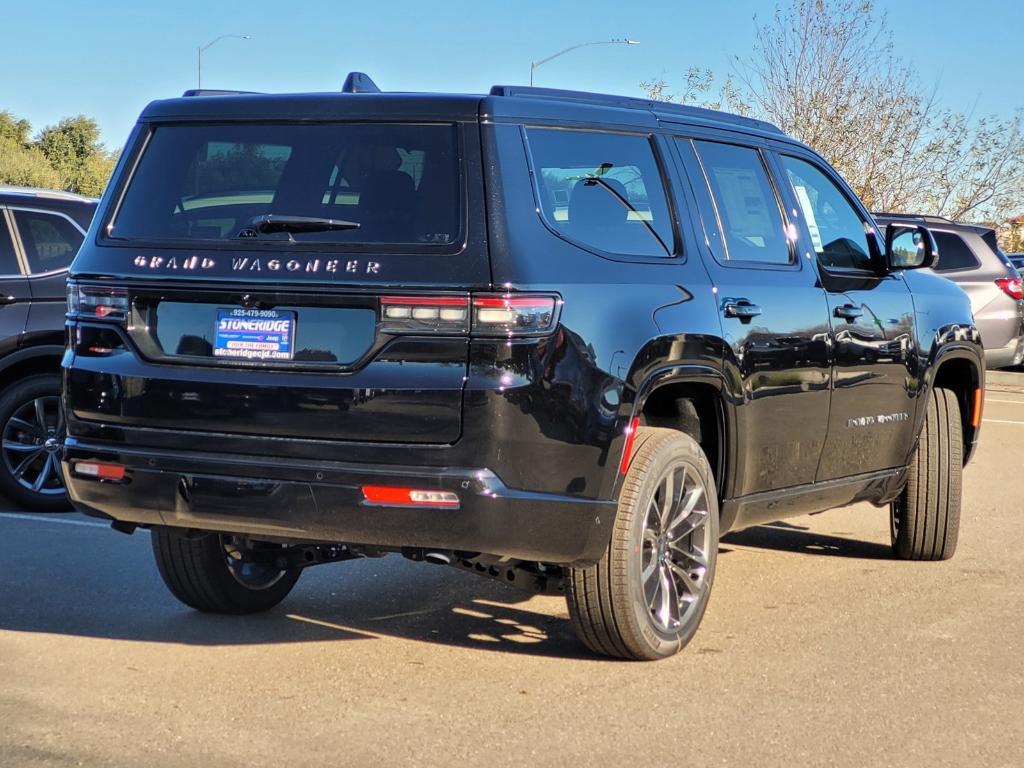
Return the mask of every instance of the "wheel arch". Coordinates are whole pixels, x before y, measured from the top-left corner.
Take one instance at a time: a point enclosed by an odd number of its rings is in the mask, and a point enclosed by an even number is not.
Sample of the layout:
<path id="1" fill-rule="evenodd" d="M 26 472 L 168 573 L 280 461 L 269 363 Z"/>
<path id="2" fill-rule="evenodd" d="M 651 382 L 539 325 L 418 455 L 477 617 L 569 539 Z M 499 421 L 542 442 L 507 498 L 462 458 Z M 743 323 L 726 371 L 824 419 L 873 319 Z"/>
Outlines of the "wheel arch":
<path id="1" fill-rule="evenodd" d="M 720 500 L 725 487 L 730 466 L 729 449 L 734 443 L 728 438 L 732 422 L 724 393 L 724 380 L 721 372 L 712 367 L 703 365 L 673 365 L 658 369 L 649 374 L 638 388 L 633 402 L 629 423 L 636 419 L 640 425 L 666 427 L 680 430 L 690 435 L 701 445 L 711 465 Z M 616 483 L 616 499 L 623 478 L 620 473 Z M 615 466 L 618 471 L 623 457 L 619 456 Z M 623 452 L 631 447 L 626 445 Z"/>
<path id="2" fill-rule="evenodd" d="M 61 362 L 65 347 L 54 344 L 41 344 L 28 347 L 24 347 L 3 358 L 0 362 L 0 390 L 4 390 L 29 376 L 43 374 L 60 374 Z"/>

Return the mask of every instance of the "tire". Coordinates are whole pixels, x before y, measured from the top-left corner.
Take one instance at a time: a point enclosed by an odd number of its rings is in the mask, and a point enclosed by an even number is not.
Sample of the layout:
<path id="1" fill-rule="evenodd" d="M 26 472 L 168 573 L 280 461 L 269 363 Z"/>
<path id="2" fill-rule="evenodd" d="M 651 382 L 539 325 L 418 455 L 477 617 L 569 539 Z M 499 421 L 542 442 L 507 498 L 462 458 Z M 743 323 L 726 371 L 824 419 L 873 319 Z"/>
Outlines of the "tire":
<path id="1" fill-rule="evenodd" d="M 569 568 L 566 577 L 566 595 L 570 616 L 580 641 L 596 654 L 635 660 L 654 660 L 669 657 L 681 650 L 695 635 L 709 600 L 716 565 L 719 529 L 718 499 L 710 464 L 698 443 L 691 436 L 672 429 L 641 427 L 637 433 L 628 471 L 624 480 L 608 550 L 597 564 L 584 568 Z M 680 491 L 666 511 L 665 501 L 670 475 Z M 681 533 L 692 526 L 691 534 Z"/>
<path id="2" fill-rule="evenodd" d="M 31 376 L 12 384 L 0 394 L 0 433 L 2 440 L 0 463 L 0 492 L 27 510 L 51 512 L 71 509 L 66 493 L 61 463 L 61 451 L 66 430 L 60 401 L 61 381 L 57 374 L 41 374 Z"/>
<path id="3" fill-rule="evenodd" d="M 953 556 L 958 542 L 962 489 L 962 425 L 959 405 L 956 395 L 949 389 L 933 389 L 928 400 L 925 422 L 909 467 L 906 487 L 898 498 L 890 504 L 890 528 L 893 550 L 898 558 L 912 560 L 946 560 Z"/>
<path id="4" fill-rule="evenodd" d="M 184 604 L 203 612 L 238 615 L 266 611 L 280 603 L 293 588 L 301 572 L 298 568 L 276 570 L 248 557 L 253 549 L 243 546 L 235 537 L 214 533 L 191 538 L 167 528 L 154 528 L 151 532 L 152 547 L 161 577 L 172 594 Z M 251 545 L 259 550 L 274 546 L 255 542 Z M 229 550 L 239 555 L 241 559 L 231 558 Z M 229 566 L 229 560 L 236 564 Z"/>

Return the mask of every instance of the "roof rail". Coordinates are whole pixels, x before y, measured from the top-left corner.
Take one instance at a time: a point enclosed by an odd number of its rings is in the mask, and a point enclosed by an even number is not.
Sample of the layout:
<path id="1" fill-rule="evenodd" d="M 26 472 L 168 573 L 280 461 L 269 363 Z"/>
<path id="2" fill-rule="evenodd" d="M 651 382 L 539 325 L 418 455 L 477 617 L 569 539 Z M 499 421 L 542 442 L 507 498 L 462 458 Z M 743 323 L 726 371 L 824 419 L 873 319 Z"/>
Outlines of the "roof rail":
<path id="1" fill-rule="evenodd" d="M 674 117 L 695 118 L 736 125 L 781 134 L 781 129 L 769 122 L 721 111 L 699 107 L 625 96 L 527 86 L 505 85 L 495 85 L 490 90 L 490 96 L 542 98 L 563 101 L 576 101 L 601 106 L 643 110 L 653 112 L 656 116 L 670 120 Z"/>
<path id="2" fill-rule="evenodd" d="M 89 202 L 95 202 L 97 198 L 90 197 L 76 193 L 59 190 L 55 190 L 31 187 L 25 187 L 13 185 L 0 185 L 0 194 L 7 195 L 14 195 L 28 197 L 57 199 L 61 200 Z"/>
<path id="3" fill-rule="evenodd" d="M 217 89 L 188 89 L 182 94 L 182 98 L 216 96 L 251 95 L 259 93 L 252 91 L 231 90 Z"/>
<path id="4" fill-rule="evenodd" d="M 888 218 L 911 219 L 925 222 L 951 224 L 955 224 L 956 222 L 948 218 L 936 215 L 915 214 L 873 211 L 872 216 L 879 218 Z"/>
<path id="5" fill-rule="evenodd" d="M 354 71 L 348 74 L 342 88 L 342 93 L 381 93 L 380 89 L 368 75 L 362 72 Z"/>

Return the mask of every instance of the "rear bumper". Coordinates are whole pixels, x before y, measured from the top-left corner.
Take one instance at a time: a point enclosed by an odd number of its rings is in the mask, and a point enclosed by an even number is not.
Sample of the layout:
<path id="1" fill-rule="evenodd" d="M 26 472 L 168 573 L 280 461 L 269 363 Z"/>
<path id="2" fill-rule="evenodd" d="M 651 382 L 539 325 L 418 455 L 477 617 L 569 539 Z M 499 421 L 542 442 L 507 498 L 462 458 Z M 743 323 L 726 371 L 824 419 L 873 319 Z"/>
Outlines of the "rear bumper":
<path id="1" fill-rule="evenodd" d="M 991 369 L 995 369 L 1019 365 L 1024 359 L 1024 336 L 1013 339 L 1006 347 L 990 349 L 985 348 L 985 356 L 986 368 Z"/>
<path id="2" fill-rule="evenodd" d="M 490 469 L 386 466 L 176 451 L 135 450 L 117 445 L 84 442 L 70 437 L 65 447 L 64 466 L 69 496 L 77 509 L 87 514 L 130 523 L 200 529 L 309 542 L 333 542 L 388 547 L 417 547 L 485 553 L 524 560 L 574 565 L 596 562 L 608 544 L 616 502 L 510 489 Z M 459 508 L 373 506 L 363 500 L 361 485 L 393 485 L 454 492 L 459 498 Z M 124 483 L 77 476 L 71 468 L 78 459 L 122 463 L 128 470 Z"/>

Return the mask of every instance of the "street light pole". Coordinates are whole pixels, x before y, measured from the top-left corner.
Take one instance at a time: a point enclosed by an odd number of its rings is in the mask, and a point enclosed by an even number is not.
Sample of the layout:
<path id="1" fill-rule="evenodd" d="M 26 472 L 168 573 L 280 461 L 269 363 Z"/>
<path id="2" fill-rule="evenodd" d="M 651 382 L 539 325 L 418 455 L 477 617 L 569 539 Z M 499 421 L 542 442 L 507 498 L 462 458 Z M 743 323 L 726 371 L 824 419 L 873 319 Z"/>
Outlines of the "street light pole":
<path id="1" fill-rule="evenodd" d="M 197 47 L 197 88 L 201 90 L 201 79 L 202 57 L 202 53 L 221 40 L 228 38 L 234 38 L 248 40 L 252 39 L 250 35 L 226 34 L 218 37 L 203 46 Z"/>
<path id="2" fill-rule="evenodd" d="M 530 86 L 534 86 L 534 74 L 536 69 L 540 66 L 554 59 L 579 48 L 596 45 L 611 44 L 617 44 L 636 45 L 640 42 L 627 38 L 587 42 L 574 45 L 536 62 L 531 62 L 530 81 Z"/>

